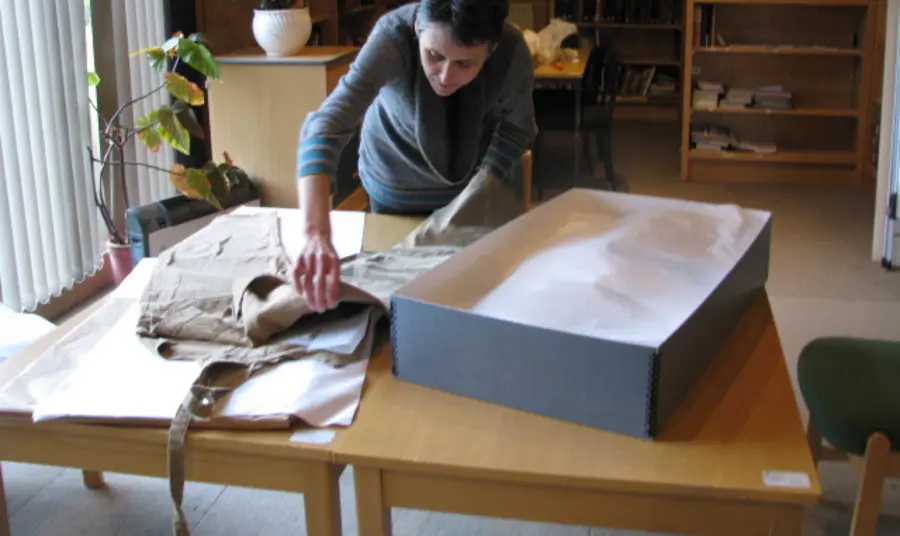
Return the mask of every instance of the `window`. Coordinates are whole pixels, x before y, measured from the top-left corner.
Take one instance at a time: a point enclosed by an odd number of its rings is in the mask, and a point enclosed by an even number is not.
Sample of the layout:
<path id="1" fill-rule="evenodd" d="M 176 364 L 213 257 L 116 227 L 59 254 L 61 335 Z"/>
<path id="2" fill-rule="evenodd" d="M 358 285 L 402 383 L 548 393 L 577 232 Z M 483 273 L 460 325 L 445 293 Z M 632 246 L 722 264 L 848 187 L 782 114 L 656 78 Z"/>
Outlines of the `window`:
<path id="1" fill-rule="evenodd" d="M 5 0 L 0 15 L 3 48 L 0 52 L 0 69 L 9 75 L 0 82 L 0 107 L 10 112 L 0 115 L 0 239 L 0 298 L 13 310 L 30 310 L 72 288 L 77 282 L 98 271 L 104 259 L 106 232 L 94 202 L 88 147 L 99 147 L 99 119 L 89 103 L 96 102 L 104 112 L 128 101 L 135 92 L 147 92 L 159 79 L 146 63 L 129 59 L 129 52 L 159 43 L 166 38 L 162 3 L 143 0 L 86 0 L 82 3 L 69 0 Z M 129 169 L 128 181 L 133 193 L 132 204 L 147 203 L 175 193 L 165 175 Z M 169 154 L 151 154 L 138 150 L 130 159 L 167 168 L 173 157 Z M 104 85 L 97 92 L 89 88 L 87 73 L 92 70 L 99 72 Z M 97 42 L 110 47 L 112 60 L 93 54 Z M 132 122 L 157 102 L 132 110 L 126 119 Z M 118 206 L 117 215 L 120 220 L 124 207 Z M 110 12 L 101 12 L 100 5 Z"/>

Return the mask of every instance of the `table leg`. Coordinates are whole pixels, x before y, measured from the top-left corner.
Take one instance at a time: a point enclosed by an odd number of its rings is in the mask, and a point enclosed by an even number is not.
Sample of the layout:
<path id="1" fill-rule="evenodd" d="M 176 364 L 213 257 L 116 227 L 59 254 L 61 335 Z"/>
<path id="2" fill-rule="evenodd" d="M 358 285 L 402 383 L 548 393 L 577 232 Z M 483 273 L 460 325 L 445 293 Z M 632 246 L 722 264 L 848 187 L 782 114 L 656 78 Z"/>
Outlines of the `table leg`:
<path id="1" fill-rule="evenodd" d="M 354 466 L 354 474 L 359 536 L 392 536 L 391 508 L 384 503 L 382 484 L 382 472 L 378 469 Z"/>
<path id="2" fill-rule="evenodd" d="M 342 467 L 325 461 L 318 463 L 311 463 L 306 475 L 307 485 L 304 495 L 306 534 L 317 536 L 342 536 L 341 509 L 339 487 L 339 478 Z"/>
<path id="3" fill-rule="evenodd" d="M 804 508 L 792 508 L 770 518 L 771 520 L 768 536 L 801 536 L 803 533 L 804 517 Z"/>
<path id="4" fill-rule="evenodd" d="M 96 471 L 87 470 L 83 470 L 83 483 L 87 488 L 96 490 L 101 489 L 105 486 L 105 484 L 102 472 Z"/>
<path id="5" fill-rule="evenodd" d="M 2 465 L 0 465 L 0 536 L 10 536 L 10 530 L 5 492 L 5 488 L 2 473 Z"/>

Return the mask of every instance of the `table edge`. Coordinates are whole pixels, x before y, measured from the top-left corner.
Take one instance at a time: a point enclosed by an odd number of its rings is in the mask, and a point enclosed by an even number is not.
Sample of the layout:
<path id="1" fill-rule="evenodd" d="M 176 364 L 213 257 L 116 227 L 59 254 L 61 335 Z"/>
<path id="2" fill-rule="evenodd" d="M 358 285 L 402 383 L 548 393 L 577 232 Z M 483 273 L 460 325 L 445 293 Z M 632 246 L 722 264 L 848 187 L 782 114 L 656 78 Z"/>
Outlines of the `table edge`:
<path id="1" fill-rule="evenodd" d="M 265 429 L 193 428 L 188 432 L 185 447 L 187 453 L 192 454 L 212 451 L 261 455 L 272 458 L 291 458 L 334 463 L 333 443 L 323 444 L 291 443 L 288 439 L 291 434 L 301 428 L 295 426 L 276 429 L 269 428 Z M 99 441 L 110 440 L 125 441 L 162 448 L 161 455 L 165 458 L 169 427 L 110 423 L 85 423 L 62 420 L 33 423 L 28 415 L 12 415 L 0 413 L 0 435 L 4 436 L 4 442 L 9 442 L 11 433 L 24 433 L 33 440 L 40 440 L 41 436 L 56 438 L 63 436 L 70 440 L 75 438 L 85 441 Z M 261 434 L 272 434 L 283 433 L 286 437 L 284 443 L 261 443 L 253 440 Z M 6 448 L 0 443 L 0 459 L 7 460 L 2 454 Z"/>
<path id="2" fill-rule="evenodd" d="M 645 483 L 612 479 L 547 475 L 510 470 L 454 466 L 437 463 L 422 463 L 357 453 L 342 452 L 336 447 L 334 456 L 335 464 L 374 469 L 389 473 L 420 474 L 451 480 L 466 479 L 479 480 L 506 486 L 519 486 L 526 485 L 612 493 L 623 493 L 699 500 L 727 500 L 789 506 L 811 506 L 819 503 L 823 493 L 820 483 L 815 479 L 810 489 L 774 488 L 770 491 L 741 488 L 719 488 L 650 482 Z"/>

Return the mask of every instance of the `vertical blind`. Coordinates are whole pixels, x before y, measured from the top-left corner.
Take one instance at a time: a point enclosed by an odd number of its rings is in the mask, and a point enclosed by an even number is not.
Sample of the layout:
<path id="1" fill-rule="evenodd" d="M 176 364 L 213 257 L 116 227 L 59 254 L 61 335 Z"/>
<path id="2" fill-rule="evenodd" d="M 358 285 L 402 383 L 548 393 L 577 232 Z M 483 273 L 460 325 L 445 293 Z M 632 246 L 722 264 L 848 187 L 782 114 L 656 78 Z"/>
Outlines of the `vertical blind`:
<path id="1" fill-rule="evenodd" d="M 92 198 L 91 177 L 87 149 L 93 140 L 87 76 L 90 59 L 90 33 L 85 0 L 1 0 L 0 11 L 1 42 L 0 71 L 7 75 L 0 83 L 0 205 L 0 295 L 4 304 L 16 311 L 31 310 L 68 289 L 100 267 L 104 253 L 106 232 Z M 123 103 L 160 85 L 159 74 L 137 58 L 128 58 L 130 52 L 165 40 L 163 2 L 140 0 L 115 0 L 110 2 L 114 31 L 112 42 L 116 61 L 114 68 L 117 100 Z M 164 173 L 129 167 L 130 202 L 134 205 L 151 202 L 175 193 Z M 138 146 L 127 158 L 168 168 L 173 160 L 171 152 L 151 153 Z M 162 91 L 151 100 L 136 107 L 126 117 L 132 121 L 162 103 Z"/>
<path id="2" fill-rule="evenodd" d="M 69 287 L 99 267 L 103 245 L 101 226 L 92 198 L 87 148 L 90 138 L 87 72 L 86 20 L 83 0 L 3 0 L 0 4 L 0 25 L 3 45 L 0 54 L 0 72 L 7 74 L 0 82 L 0 195 L 0 289 L 4 303 L 13 310 L 30 309 Z"/>

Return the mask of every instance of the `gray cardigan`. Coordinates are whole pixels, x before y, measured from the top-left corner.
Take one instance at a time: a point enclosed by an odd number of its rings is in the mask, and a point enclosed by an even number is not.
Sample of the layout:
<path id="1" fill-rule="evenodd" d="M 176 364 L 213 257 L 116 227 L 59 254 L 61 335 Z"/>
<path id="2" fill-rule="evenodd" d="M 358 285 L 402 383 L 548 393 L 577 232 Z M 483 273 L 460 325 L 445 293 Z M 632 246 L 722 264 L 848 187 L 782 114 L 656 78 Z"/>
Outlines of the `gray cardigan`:
<path id="1" fill-rule="evenodd" d="M 475 173 L 485 170 L 502 179 L 530 145 L 537 132 L 534 117 L 532 95 L 534 72 L 530 53 L 520 31 L 509 25 L 505 27 L 501 40 L 477 77 L 450 98 L 442 99 L 431 88 L 422 69 L 414 25 L 418 4 L 408 4 L 388 13 L 379 19 L 349 70 L 318 110 L 308 115 L 301 132 L 297 163 L 297 178 L 315 173 L 335 177 L 340 154 L 362 120 L 358 166 L 360 178 L 373 201 L 397 211 L 430 211 L 444 206 L 463 189 Z"/>

